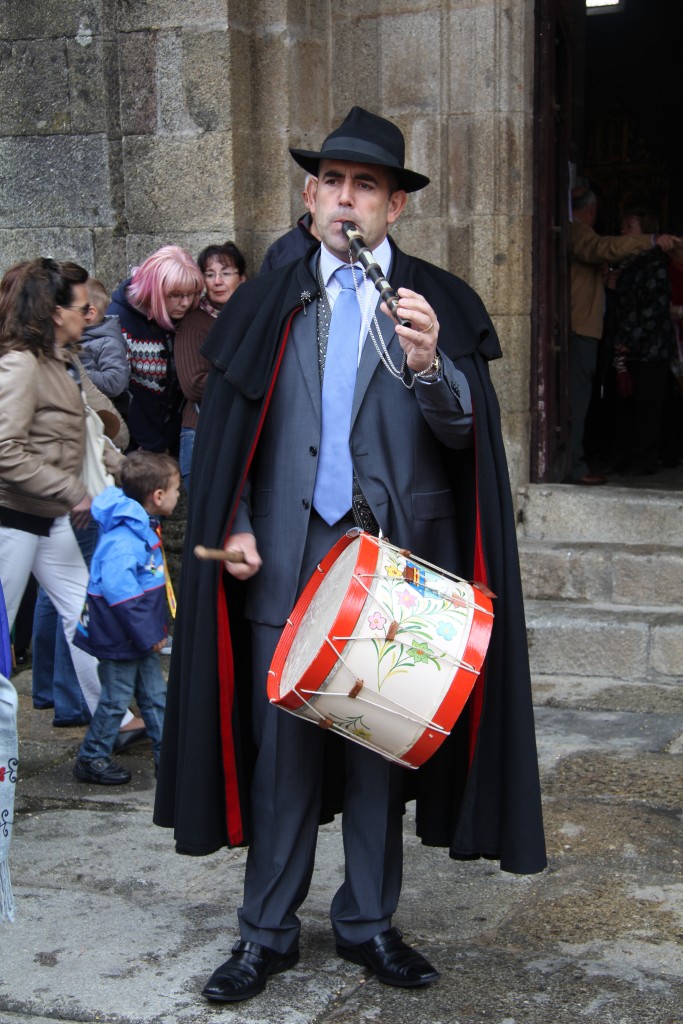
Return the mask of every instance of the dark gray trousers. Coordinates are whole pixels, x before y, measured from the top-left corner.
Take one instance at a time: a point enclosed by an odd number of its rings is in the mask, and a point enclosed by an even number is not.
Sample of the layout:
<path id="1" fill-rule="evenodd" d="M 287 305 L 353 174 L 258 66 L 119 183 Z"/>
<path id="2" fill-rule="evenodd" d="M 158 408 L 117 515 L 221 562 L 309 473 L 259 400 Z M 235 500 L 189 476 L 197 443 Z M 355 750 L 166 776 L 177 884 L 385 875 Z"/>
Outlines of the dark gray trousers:
<path id="1" fill-rule="evenodd" d="M 252 788 L 252 839 L 247 858 L 243 905 L 238 912 L 241 937 L 285 953 L 297 947 L 301 926 L 296 913 L 308 893 L 314 866 L 320 809 L 323 749 L 328 738 L 321 728 L 268 703 L 266 692 L 268 670 L 282 628 L 252 622 L 254 657 L 254 727 L 258 753 Z M 402 796 L 403 768 L 350 741 L 345 743 L 345 781 L 342 826 L 345 860 L 345 876 L 332 901 L 330 914 L 336 941 L 349 945 L 360 943 L 389 927 L 399 899 L 402 879 Z M 315 567 L 350 523 L 331 528 L 313 515 L 300 580 L 299 593 Z"/>

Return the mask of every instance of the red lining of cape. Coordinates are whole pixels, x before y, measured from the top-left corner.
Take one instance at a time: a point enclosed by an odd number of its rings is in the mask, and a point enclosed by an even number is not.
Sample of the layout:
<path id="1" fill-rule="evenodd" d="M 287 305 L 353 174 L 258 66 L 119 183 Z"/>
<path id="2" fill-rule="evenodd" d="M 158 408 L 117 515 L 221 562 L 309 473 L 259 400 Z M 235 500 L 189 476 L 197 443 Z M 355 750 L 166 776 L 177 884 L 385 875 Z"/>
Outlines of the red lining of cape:
<path id="1" fill-rule="evenodd" d="M 246 841 L 240 800 L 232 718 L 234 694 L 234 668 L 228 611 L 220 574 L 217 598 L 217 632 L 220 726 L 225 794 L 226 822 L 229 844 L 234 847 Z M 224 545 L 230 534 L 240 496 L 244 488 L 270 402 L 286 347 L 293 318 L 301 308 L 297 307 L 290 315 L 285 328 L 283 340 L 255 434 L 247 459 L 225 535 Z"/>

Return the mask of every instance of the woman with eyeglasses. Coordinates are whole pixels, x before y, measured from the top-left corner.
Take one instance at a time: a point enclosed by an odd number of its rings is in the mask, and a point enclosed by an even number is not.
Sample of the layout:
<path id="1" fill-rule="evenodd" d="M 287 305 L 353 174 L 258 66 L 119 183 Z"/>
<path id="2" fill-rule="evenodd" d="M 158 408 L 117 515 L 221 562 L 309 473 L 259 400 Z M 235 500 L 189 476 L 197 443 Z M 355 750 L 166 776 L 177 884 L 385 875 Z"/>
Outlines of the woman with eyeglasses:
<path id="1" fill-rule="evenodd" d="M 159 249 L 133 270 L 132 276 L 121 283 L 115 291 L 107 313 L 118 317 L 128 348 L 130 371 L 128 423 L 133 446 L 147 450 L 177 454 L 179 437 L 182 394 L 178 385 L 174 357 L 174 340 L 177 327 L 188 312 L 197 306 L 204 284 L 201 271 L 190 254 L 178 246 L 170 245 Z"/>
<path id="2" fill-rule="evenodd" d="M 79 368 L 69 348 L 80 340 L 89 306 L 86 270 L 74 263 L 61 263 L 42 258 L 18 264 L 8 270 L 0 282 L 0 574 L 11 627 L 31 572 L 36 577 L 61 616 L 76 674 L 90 713 L 94 712 L 101 691 L 96 659 L 73 646 L 71 640 L 83 607 L 89 574 L 72 528 L 85 526 L 89 522 L 91 498 L 80 478 L 84 455 L 85 419 Z"/>
<path id="3" fill-rule="evenodd" d="M 246 263 L 243 255 L 232 241 L 221 245 L 209 245 L 198 255 L 197 263 L 203 275 L 205 291 L 200 300 L 198 308 L 187 314 L 177 330 L 174 349 L 179 383 L 186 401 L 182 413 L 179 461 L 181 474 L 185 487 L 189 492 L 191 460 L 200 407 L 210 363 L 200 353 L 201 346 L 219 314 L 237 287 L 246 280 Z"/>

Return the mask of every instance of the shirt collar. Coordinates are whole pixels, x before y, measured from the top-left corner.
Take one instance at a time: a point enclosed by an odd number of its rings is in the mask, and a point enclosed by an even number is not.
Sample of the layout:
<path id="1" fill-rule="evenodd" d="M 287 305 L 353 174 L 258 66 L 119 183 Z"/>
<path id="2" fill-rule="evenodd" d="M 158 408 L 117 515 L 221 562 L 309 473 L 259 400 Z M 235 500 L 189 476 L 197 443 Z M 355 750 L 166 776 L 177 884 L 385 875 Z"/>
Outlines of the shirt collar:
<path id="1" fill-rule="evenodd" d="M 322 277 L 326 287 L 329 287 L 331 279 L 338 267 L 349 266 L 328 250 L 323 241 L 321 245 L 320 266 Z M 392 253 L 388 235 L 373 251 L 373 255 L 387 277 L 391 267 Z M 359 264 L 353 264 L 358 268 L 363 272 Z"/>

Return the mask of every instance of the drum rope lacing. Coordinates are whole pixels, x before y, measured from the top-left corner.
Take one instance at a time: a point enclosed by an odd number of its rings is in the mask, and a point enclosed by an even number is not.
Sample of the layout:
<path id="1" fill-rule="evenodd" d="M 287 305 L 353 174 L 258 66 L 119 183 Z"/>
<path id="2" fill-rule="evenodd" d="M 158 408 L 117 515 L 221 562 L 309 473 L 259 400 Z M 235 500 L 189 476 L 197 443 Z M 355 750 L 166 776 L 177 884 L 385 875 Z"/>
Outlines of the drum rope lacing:
<path id="1" fill-rule="evenodd" d="M 347 670 L 351 671 L 345 661 L 341 653 L 335 648 L 335 641 L 342 641 L 359 643 L 365 641 L 373 642 L 385 638 L 377 637 L 364 637 L 335 635 L 331 637 L 325 637 L 324 641 L 330 646 Z M 442 649 L 435 649 L 433 653 L 442 661 L 452 667 L 459 667 L 476 675 L 480 674 L 471 664 L 456 658 L 448 652 Z M 424 640 L 422 636 L 407 628 L 401 631 L 408 637 L 419 641 Z M 408 643 L 396 637 L 392 642 L 403 647 L 409 647 Z"/>
<path id="2" fill-rule="evenodd" d="M 366 696 L 354 698 L 363 703 L 412 722 L 429 728 L 443 735 L 449 735 L 450 731 L 437 724 L 433 720 L 425 718 L 417 713 L 389 697 L 384 697 L 382 702 L 373 701 Z M 295 687 L 295 691 L 304 701 L 309 708 L 320 718 L 324 720 L 327 716 L 322 714 L 316 710 L 314 704 L 306 700 L 305 694 L 311 697 L 320 695 L 318 691 L 303 689 Z M 324 697 L 343 697 L 348 699 L 348 692 L 325 690 Z M 387 707 L 384 701 L 395 706 Z"/>

